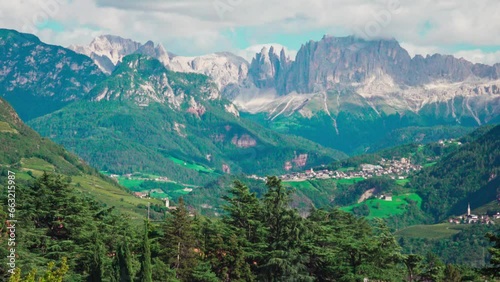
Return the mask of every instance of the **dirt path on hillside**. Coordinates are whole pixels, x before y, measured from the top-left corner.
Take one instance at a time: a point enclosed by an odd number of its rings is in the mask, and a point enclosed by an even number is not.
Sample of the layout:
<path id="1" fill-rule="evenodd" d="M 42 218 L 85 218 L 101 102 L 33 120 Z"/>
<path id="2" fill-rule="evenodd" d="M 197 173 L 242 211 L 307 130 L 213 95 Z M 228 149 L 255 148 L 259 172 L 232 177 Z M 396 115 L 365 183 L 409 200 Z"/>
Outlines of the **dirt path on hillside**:
<path id="1" fill-rule="evenodd" d="M 374 191 L 375 193 L 375 188 L 371 188 L 373 189 L 368 190 L 362 195 L 358 201 L 358 203 L 361 203 L 367 199 L 368 199 L 372 196 L 373 196 Z"/>

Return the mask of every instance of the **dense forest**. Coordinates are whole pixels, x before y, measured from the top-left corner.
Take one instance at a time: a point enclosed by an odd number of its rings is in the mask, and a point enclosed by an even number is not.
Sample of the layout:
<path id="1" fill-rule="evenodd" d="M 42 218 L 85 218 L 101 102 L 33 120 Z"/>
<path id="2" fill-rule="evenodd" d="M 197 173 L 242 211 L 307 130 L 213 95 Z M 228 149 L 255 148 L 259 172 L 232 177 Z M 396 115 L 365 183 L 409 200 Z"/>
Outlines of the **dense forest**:
<path id="1" fill-rule="evenodd" d="M 456 265 L 444 265 L 435 254 L 405 254 L 393 234 L 382 220 L 371 221 L 337 210 L 312 210 L 307 218 L 300 217 L 296 209 L 290 209 L 291 193 L 276 176 L 268 178 L 265 193 L 259 198 L 243 183 L 236 181 L 223 198 L 225 212 L 221 218 L 202 217 L 192 212 L 180 197 L 176 209 L 167 214 L 165 220 L 135 223 L 112 208 L 104 206 L 69 186 L 70 180 L 53 174 L 45 174 L 33 182 L 17 184 L 17 217 L 23 220 L 16 232 L 17 239 L 16 254 L 16 274 L 11 276 L 6 259 L 9 254 L 6 248 L 1 249 L 3 261 L 0 269 L 2 277 L 11 281 L 77 281 L 360 281 L 365 278 L 381 281 L 479 281 L 500 274 L 500 234 L 487 234 L 493 244 L 491 248 L 491 267 L 484 269 L 474 269 Z M 7 210 L 2 208 L 2 244 L 7 244 L 6 229 Z M 3 169 L 1 182 L 9 178 Z"/>
<path id="2" fill-rule="evenodd" d="M 500 126 L 496 126 L 485 134 L 473 141 L 466 144 L 458 150 L 449 154 L 444 156 L 436 165 L 423 170 L 414 177 L 412 184 L 417 190 L 424 200 L 423 210 L 433 216 L 436 221 L 446 219 L 448 216 L 462 214 L 468 202 L 477 207 L 484 205 L 491 201 L 495 200 L 497 195 L 500 194 L 500 178 L 497 177 L 500 171 Z"/>

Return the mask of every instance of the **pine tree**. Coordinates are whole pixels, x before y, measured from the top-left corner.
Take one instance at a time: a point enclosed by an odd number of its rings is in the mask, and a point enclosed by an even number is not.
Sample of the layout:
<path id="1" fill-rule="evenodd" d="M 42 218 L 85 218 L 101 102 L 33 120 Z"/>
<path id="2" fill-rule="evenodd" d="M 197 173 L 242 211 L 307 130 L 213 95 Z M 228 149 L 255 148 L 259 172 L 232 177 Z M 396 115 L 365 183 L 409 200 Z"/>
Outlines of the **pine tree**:
<path id="1" fill-rule="evenodd" d="M 99 282 L 103 281 L 103 277 L 104 275 L 103 270 L 103 266 L 104 262 L 103 257 L 105 256 L 105 252 L 104 247 L 96 230 L 92 236 L 92 241 L 94 242 L 91 246 L 91 253 L 86 254 L 90 257 L 89 270 L 89 276 L 87 277 L 87 281 L 92 282 Z"/>
<path id="2" fill-rule="evenodd" d="M 59 261 L 64 257 L 68 257 L 77 277 L 85 274 L 89 264 L 89 256 L 81 255 L 88 252 L 92 239 L 90 230 L 96 230 L 97 220 L 93 217 L 95 210 L 95 201 L 84 196 L 69 185 L 70 179 L 55 175 L 44 173 L 41 177 L 27 187 L 18 187 L 24 191 L 20 195 L 20 202 L 22 206 L 19 210 L 19 214 L 25 222 L 23 230 L 19 235 L 19 240 L 23 242 L 23 248 L 19 249 L 19 255 L 25 259 L 23 264 L 32 268 L 41 268 L 50 261 Z"/>
<path id="3" fill-rule="evenodd" d="M 371 269 L 370 278 L 380 280 L 389 281 L 397 279 L 398 275 L 402 280 L 402 276 L 398 265 L 404 260 L 401 254 L 401 249 L 394 236 L 383 220 L 377 219 L 375 222 L 375 226 L 373 231 L 374 235 L 370 240 L 374 242 L 374 248 L 370 256 L 369 263 L 372 267 Z"/>
<path id="4" fill-rule="evenodd" d="M 244 236 L 240 237 L 232 230 L 218 220 L 213 220 L 206 218 L 201 223 L 200 234 L 199 238 L 201 245 L 204 261 L 210 263 L 213 272 L 221 279 L 225 281 L 254 281 L 255 278 L 251 272 L 250 265 L 246 260 L 248 258 L 242 246 L 247 243 Z"/>
<path id="5" fill-rule="evenodd" d="M 263 199 L 264 207 L 264 216 L 265 226 L 269 230 L 267 238 L 267 246 L 264 255 L 265 259 L 260 267 L 262 271 L 260 279 L 268 281 L 288 281 L 292 280 L 301 281 L 312 281 L 313 277 L 309 276 L 306 265 L 308 259 L 302 253 L 304 235 L 306 230 L 302 219 L 297 212 L 289 207 L 291 193 L 282 185 L 281 180 L 276 177 L 269 177 L 267 181 L 268 190 Z"/>
<path id="6" fill-rule="evenodd" d="M 142 249 L 143 253 L 141 263 L 141 282 L 152 282 L 152 273 L 151 256 L 151 252 L 149 238 L 148 234 L 149 232 L 149 222 L 147 219 L 144 224 L 144 225 L 143 244 Z"/>
<path id="7" fill-rule="evenodd" d="M 177 208 L 167 219 L 164 226 L 164 232 L 165 236 L 162 241 L 162 247 L 165 251 L 166 260 L 175 271 L 178 279 L 182 281 L 189 281 L 193 270 L 195 269 L 198 262 L 197 259 L 198 256 L 195 250 L 196 248 L 196 240 L 193 228 L 193 223 L 191 218 L 182 198 L 180 198 Z"/>
<path id="8" fill-rule="evenodd" d="M 407 269 L 408 273 L 409 282 L 413 282 L 418 274 L 420 266 L 421 263 L 423 259 L 420 255 L 411 254 L 404 257 L 403 261 Z"/>
<path id="9" fill-rule="evenodd" d="M 461 282 L 462 280 L 462 276 L 459 270 L 454 266 L 450 264 L 447 264 L 444 273 L 444 282 Z"/>
<path id="10" fill-rule="evenodd" d="M 444 274 L 445 265 L 443 263 L 436 255 L 432 253 L 428 253 L 424 262 L 424 268 L 422 273 L 422 277 L 425 279 L 432 281 L 439 282 L 443 280 Z"/>
<path id="11" fill-rule="evenodd" d="M 491 260 L 490 262 L 492 266 L 486 269 L 485 268 L 485 272 L 493 277 L 498 278 L 500 278 L 500 233 L 497 235 L 490 233 L 486 235 L 494 245 L 493 247 L 489 248 L 489 251 L 491 255 Z"/>
<path id="12" fill-rule="evenodd" d="M 119 246 L 116 256 L 115 261 L 115 269 L 116 281 L 121 282 L 133 282 L 132 271 L 132 267 L 131 256 L 128 245 L 127 238 L 126 240 L 125 236 L 123 242 Z"/>
<path id="13" fill-rule="evenodd" d="M 233 186 L 229 191 L 230 196 L 224 196 L 223 199 L 228 203 L 223 207 L 227 214 L 223 218 L 223 222 L 230 227 L 233 232 L 239 239 L 239 244 L 243 249 L 247 263 L 254 266 L 253 262 L 257 262 L 261 260 L 262 252 L 265 246 L 265 242 L 267 230 L 264 228 L 263 219 L 263 207 L 254 193 L 251 193 L 248 187 L 239 181 L 235 181 Z"/>

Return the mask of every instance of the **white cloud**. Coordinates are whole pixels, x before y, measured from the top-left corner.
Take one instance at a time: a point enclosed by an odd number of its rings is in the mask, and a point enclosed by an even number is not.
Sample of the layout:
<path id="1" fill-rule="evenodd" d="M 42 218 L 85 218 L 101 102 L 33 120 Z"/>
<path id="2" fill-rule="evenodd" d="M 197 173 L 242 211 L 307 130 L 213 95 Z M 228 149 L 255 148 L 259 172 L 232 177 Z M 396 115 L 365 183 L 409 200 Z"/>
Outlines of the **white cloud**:
<path id="1" fill-rule="evenodd" d="M 432 55 L 441 52 L 440 48 L 436 46 L 420 46 L 405 42 L 401 42 L 400 45 L 405 49 L 406 49 L 412 58 L 416 55 L 420 55 L 424 57 L 428 55 Z"/>
<path id="2" fill-rule="evenodd" d="M 499 63 L 500 63 L 500 51 L 494 52 L 484 52 L 481 50 L 477 49 L 475 50 L 460 51 L 453 54 L 453 55 L 458 58 L 463 58 L 469 61 L 476 63 L 481 63 L 489 65 L 493 65 Z"/>
<path id="3" fill-rule="evenodd" d="M 65 27 L 65 32 L 38 31 L 37 35 L 46 41 L 63 45 L 88 43 L 96 33 L 110 33 L 144 42 L 149 39 L 163 43 L 168 49 L 181 54 L 200 54 L 226 50 L 234 50 L 241 40 L 238 36 L 243 36 L 251 44 L 272 42 L 275 35 L 285 33 L 289 35 L 312 33 L 320 30 L 336 36 L 340 30 L 366 37 L 382 37 L 395 38 L 414 46 L 444 46 L 463 44 L 475 46 L 479 49 L 483 46 L 500 46 L 500 0 L 442 0 L 438 1 L 430 0 L 290 0 L 285 2 L 281 0 L 83 0 L 0 0 L 3 13 L 0 17 L 0 26 L 21 30 L 31 23 L 47 18 L 62 23 Z M 232 29 L 238 32 L 243 29 L 249 32 L 235 37 L 226 33 Z M 426 52 L 422 49 L 414 49 L 414 52 Z M 49 7 L 56 7 L 51 13 Z M 427 52 L 433 52 L 432 47 Z"/>

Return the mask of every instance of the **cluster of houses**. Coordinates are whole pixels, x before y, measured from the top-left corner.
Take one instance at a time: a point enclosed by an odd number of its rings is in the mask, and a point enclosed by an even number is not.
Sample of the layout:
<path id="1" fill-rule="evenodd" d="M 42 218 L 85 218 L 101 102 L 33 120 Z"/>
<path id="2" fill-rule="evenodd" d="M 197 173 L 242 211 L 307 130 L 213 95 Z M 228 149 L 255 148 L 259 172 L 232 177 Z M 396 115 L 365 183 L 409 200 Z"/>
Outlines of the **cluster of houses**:
<path id="1" fill-rule="evenodd" d="M 138 198 L 143 199 L 150 199 L 150 193 L 140 192 L 134 192 L 133 195 Z M 165 202 L 165 207 L 169 208 L 170 209 L 175 209 L 175 207 L 171 207 L 169 198 L 162 198 L 161 201 Z"/>
<path id="2" fill-rule="evenodd" d="M 446 147 L 447 145 L 456 144 L 459 146 L 463 145 L 462 144 L 461 142 L 455 140 L 455 139 L 452 139 L 448 140 L 439 140 L 438 143 L 440 145 L 443 147 Z"/>
<path id="3" fill-rule="evenodd" d="M 456 224 L 477 224 L 494 225 L 496 220 L 500 220 L 500 212 L 498 212 L 494 215 L 493 216 L 485 215 L 476 215 L 471 213 L 470 203 L 468 206 L 467 214 L 465 214 L 461 216 L 449 219 L 449 223 Z"/>
<path id="4" fill-rule="evenodd" d="M 388 176 L 393 179 L 405 179 L 412 172 L 422 170 L 422 165 L 412 164 L 410 159 L 404 158 L 400 159 L 390 160 L 382 159 L 378 165 L 368 164 L 364 164 L 360 165 L 360 170 L 341 171 L 339 170 L 332 171 L 327 169 L 316 171 L 312 169 L 304 172 L 300 172 L 283 175 L 280 178 L 285 181 L 303 181 L 313 179 L 339 179 L 370 178 L 380 176 Z M 251 178 L 260 179 L 255 176 Z"/>

